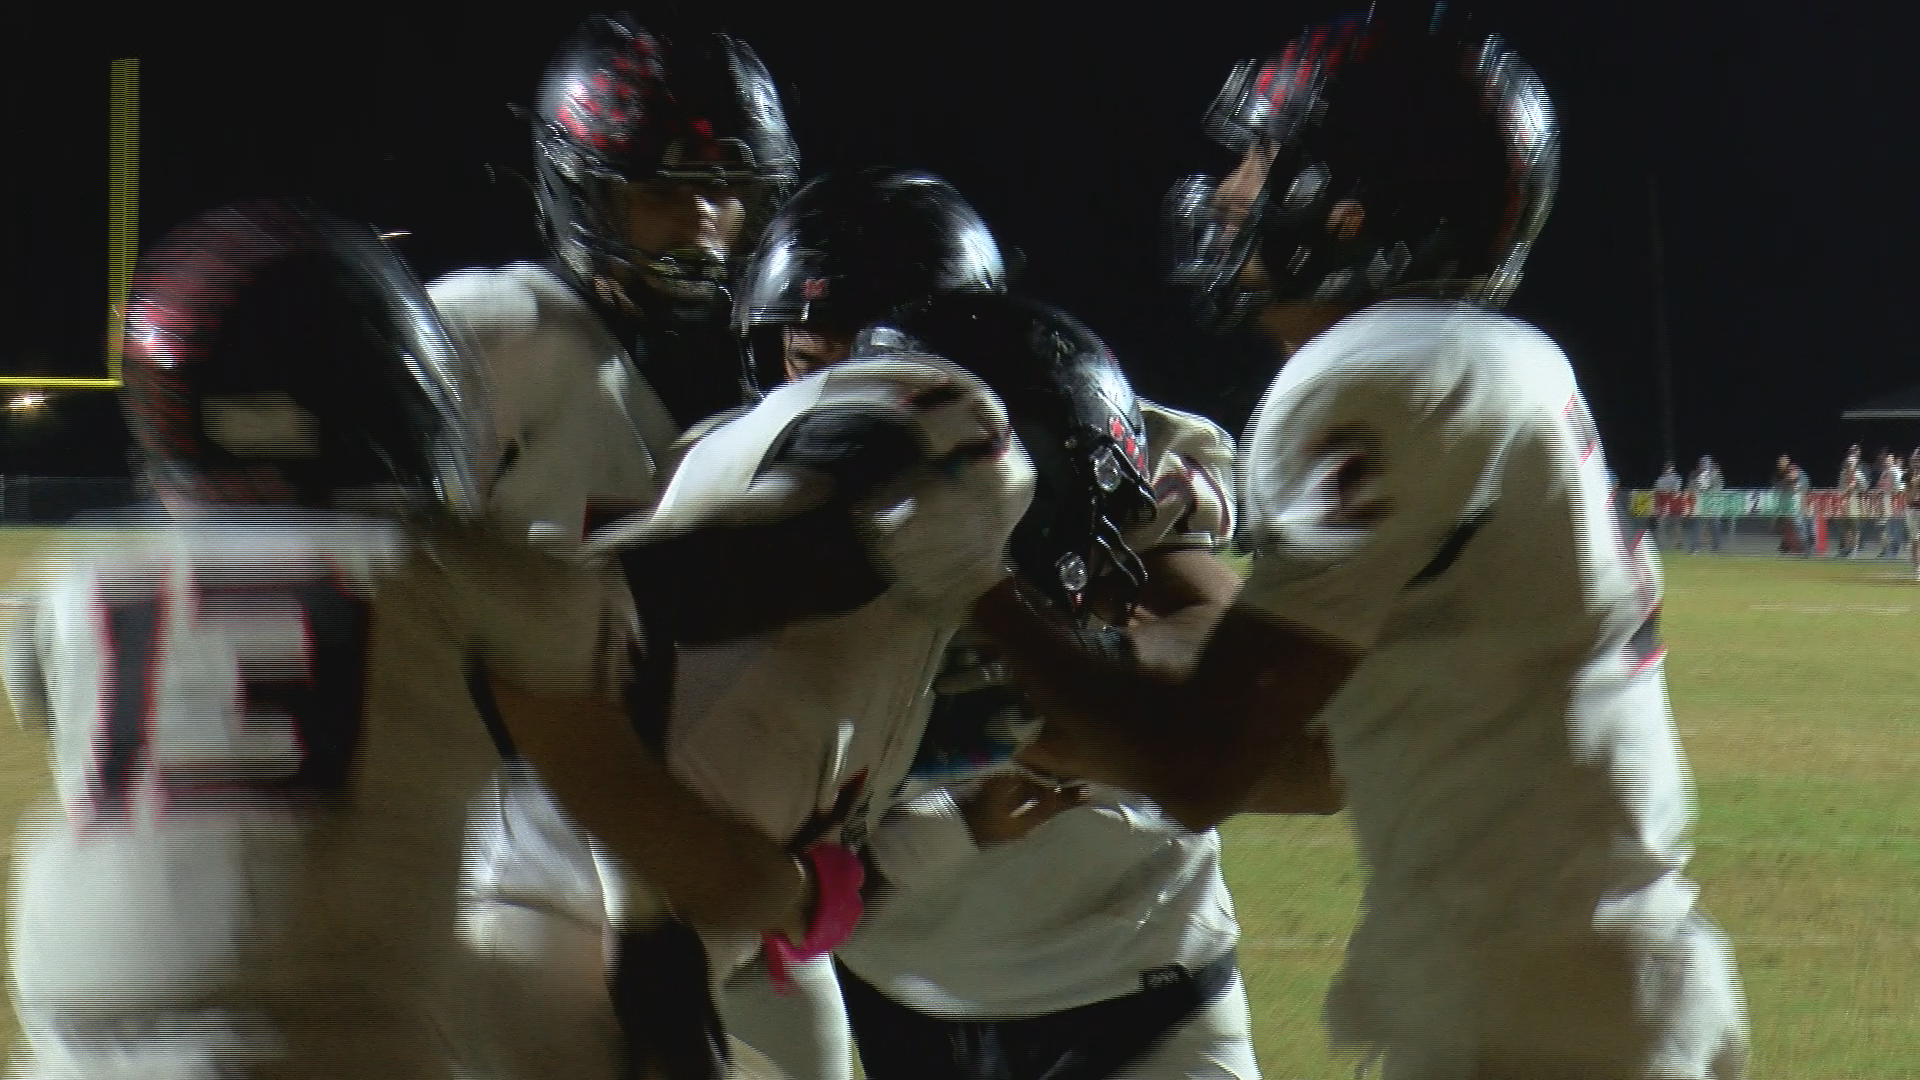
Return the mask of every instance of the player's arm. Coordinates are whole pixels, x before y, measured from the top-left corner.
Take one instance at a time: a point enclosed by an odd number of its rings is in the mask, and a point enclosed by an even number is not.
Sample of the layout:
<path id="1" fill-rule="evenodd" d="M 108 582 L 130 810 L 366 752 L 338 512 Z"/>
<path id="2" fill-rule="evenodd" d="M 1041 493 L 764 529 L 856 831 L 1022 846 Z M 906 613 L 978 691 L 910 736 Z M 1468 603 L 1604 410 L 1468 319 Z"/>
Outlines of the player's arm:
<path id="1" fill-rule="evenodd" d="M 997 589 L 979 605 L 975 618 L 997 639 L 1050 722 L 1027 758 L 1134 790 L 1154 799 L 1189 829 L 1207 827 L 1246 809 L 1332 808 L 1338 795 L 1327 743 L 1315 720 L 1371 646 L 1394 603 L 1465 521 L 1503 437 L 1483 395 L 1470 385 L 1433 387 L 1413 376 L 1396 383 L 1373 373 L 1364 381 L 1327 380 L 1281 400 L 1285 410 L 1263 414 L 1249 451 L 1247 491 L 1257 553 L 1248 582 L 1226 606 L 1198 605 L 1173 617 L 1142 620 L 1109 655 L 1088 650 L 1022 604 L 1012 589 Z"/>
<path id="2" fill-rule="evenodd" d="M 623 706 L 598 694 L 527 691 L 495 683 L 491 687 L 493 701 L 516 751 L 533 767 L 571 817 L 586 831 L 660 890 L 680 917 L 699 928 L 719 930 L 782 930 L 796 942 L 806 935 L 814 888 L 805 865 L 781 844 L 740 819 L 713 807 L 671 775 L 663 759 L 640 741 Z"/>
<path id="3" fill-rule="evenodd" d="M 1226 618 L 1240 588 L 1240 574 L 1217 554 L 1221 540 L 1234 533 L 1235 507 L 1230 492 L 1235 459 L 1232 440 L 1211 423 L 1157 406 L 1147 406 L 1149 430 L 1161 446 L 1154 484 L 1158 515 L 1133 541 L 1140 545 L 1147 576 L 1131 626 L 1134 646 L 1169 672 L 1191 664 L 1202 645 Z M 1075 728 L 1073 706 L 1055 702 L 1068 719 L 1053 726 L 1021 759 L 1037 767 L 1072 773 L 1071 760 L 1089 755 L 1110 759 L 1098 766 L 1099 778 L 1139 791 L 1143 784 L 1121 780 L 1148 771 L 1164 774 L 1163 784 L 1184 785 L 1178 774 L 1201 764 L 1182 764 L 1193 748 L 1177 735 L 1184 720 L 1209 703 L 1185 699 L 1177 681 L 1164 679 L 1164 699 L 1152 704 L 1162 719 L 1149 725 L 1142 716 L 1137 740 L 1118 741 L 1102 737 L 1097 728 Z M 1241 746 L 1243 762 L 1269 761 L 1240 810 L 1278 813 L 1334 813 L 1344 802 L 1323 731 L 1310 726 L 1298 747 Z M 1216 795 L 1233 791 L 1239 784 L 1210 770 L 1197 787 Z M 1195 822 L 1211 816 L 1203 805 L 1185 811 Z M 1076 755 L 1071 743 L 1084 743 Z"/>
<path id="4" fill-rule="evenodd" d="M 1191 609 L 1184 618 L 1145 621 L 1128 632 L 1126 655 L 1109 657 L 1090 651 L 1003 586 L 988 594 L 975 609 L 976 620 L 1004 647 L 1020 681 L 1048 719 L 1040 737 L 1020 754 L 1020 760 L 1049 771 L 1102 782 L 1149 796 L 1184 827 L 1200 832 L 1243 810 L 1333 812 L 1341 804 L 1324 739 L 1313 720 L 1356 663 L 1354 652 L 1324 638 L 1232 604 L 1208 620 L 1205 608 Z"/>
<path id="5" fill-rule="evenodd" d="M 1086 804 L 1090 796 L 1084 784 L 1052 784 L 1017 770 L 936 788 L 895 804 L 883 815 L 869 840 L 868 855 L 877 875 L 876 885 L 906 889 L 917 887 L 957 870 L 984 847 L 1018 841 L 1061 812 Z"/>
<path id="6" fill-rule="evenodd" d="M 756 479 L 747 491 L 705 504 L 697 515 L 655 515 L 613 527 L 598 536 L 591 547 L 618 560 L 637 606 L 652 627 L 669 631 L 674 640 L 691 647 L 737 640 L 801 621 L 847 613 L 873 600 L 888 588 L 886 575 L 873 559 L 850 512 L 830 476 L 808 468 L 778 468 Z"/>
<path id="7" fill-rule="evenodd" d="M 1163 671 L 1212 635 L 1230 617 L 1241 586 L 1241 575 L 1213 552 L 1195 548 L 1170 548 L 1149 553 L 1146 560 L 1150 576 L 1141 606 L 1155 622 L 1135 639 L 1146 641 L 1150 656 L 1157 653 Z M 1344 790 L 1335 770 L 1326 732 L 1317 722 L 1310 722 L 1296 735 L 1291 735 L 1267 757 L 1268 766 L 1255 782 L 1240 810 L 1246 812 L 1299 814 L 1334 814 L 1344 807 Z M 1328 639 L 1309 634 L 1308 644 L 1323 652 Z M 1261 677 L 1229 672 L 1231 678 Z M 1336 659 L 1322 655 L 1318 658 L 1323 665 Z M 1259 620 L 1259 615 L 1247 611 L 1246 616 Z M 1249 633 L 1260 633 L 1257 625 Z"/>
<path id="8" fill-rule="evenodd" d="M 1012 442 L 1004 411 L 982 386 L 948 363 L 893 361 L 853 361 L 778 390 L 749 413 L 713 432 L 691 451 L 655 512 L 598 534 L 593 550 L 619 561 L 642 616 L 685 646 L 732 640 L 856 609 L 889 590 L 934 604 L 958 594 L 970 598 L 1005 574 L 1000 548 L 1032 496 L 1032 468 Z"/>

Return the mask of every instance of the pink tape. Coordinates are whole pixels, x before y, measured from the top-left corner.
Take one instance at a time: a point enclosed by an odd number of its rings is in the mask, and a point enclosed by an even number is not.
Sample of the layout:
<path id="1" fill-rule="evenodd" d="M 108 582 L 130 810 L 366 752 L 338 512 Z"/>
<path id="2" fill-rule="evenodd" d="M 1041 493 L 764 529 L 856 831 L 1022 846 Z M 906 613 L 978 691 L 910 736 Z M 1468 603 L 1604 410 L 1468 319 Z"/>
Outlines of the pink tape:
<path id="1" fill-rule="evenodd" d="M 769 975 L 777 992 L 787 994 L 791 987 L 786 967 L 792 962 L 810 960 L 829 954 L 846 941 L 859 921 L 862 911 L 860 891 L 864 881 L 864 868 L 857 854 L 842 846 L 821 841 L 807 849 L 805 855 L 813 869 L 816 894 L 811 922 L 804 939 L 796 945 L 780 930 L 763 932 L 763 949 Z"/>

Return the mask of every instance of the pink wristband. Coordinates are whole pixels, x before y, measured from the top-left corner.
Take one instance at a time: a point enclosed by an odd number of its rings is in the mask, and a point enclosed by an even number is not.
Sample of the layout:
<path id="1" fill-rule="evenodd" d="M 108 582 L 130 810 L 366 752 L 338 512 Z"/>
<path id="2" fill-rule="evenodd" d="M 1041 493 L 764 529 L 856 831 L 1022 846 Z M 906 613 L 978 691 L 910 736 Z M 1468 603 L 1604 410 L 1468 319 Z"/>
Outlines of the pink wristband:
<path id="1" fill-rule="evenodd" d="M 848 939 L 863 912 L 860 891 L 864 878 L 864 868 L 858 856 L 848 848 L 822 841 L 809 847 L 804 854 L 813 868 L 816 894 L 811 922 L 804 939 L 796 945 L 783 932 L 770 930 L 763 933 L 763 949 L 769 975 L 777 992 L 784 994 L 791 992 L 786 966 L 794 961 L 811 960 L 831 953 Z"/>

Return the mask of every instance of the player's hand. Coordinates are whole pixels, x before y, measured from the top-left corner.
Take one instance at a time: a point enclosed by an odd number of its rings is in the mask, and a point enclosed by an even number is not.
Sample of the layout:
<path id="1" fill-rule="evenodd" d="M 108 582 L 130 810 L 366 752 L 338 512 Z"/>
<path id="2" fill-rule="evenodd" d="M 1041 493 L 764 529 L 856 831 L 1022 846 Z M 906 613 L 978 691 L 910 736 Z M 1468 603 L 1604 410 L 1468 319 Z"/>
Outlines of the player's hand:
<path id="1" fill-rule="evenodd" d="M 986 780 L 974 794 L 962 801 L 962 814 L 977 844 L 982 846 L 1021 840 L 1040 825 L 1065 811 L 1085 804 L 1089 798 L 1086 788 L 1078 784 L 1053 785 L 1019 774 L 998 774 Z"/>

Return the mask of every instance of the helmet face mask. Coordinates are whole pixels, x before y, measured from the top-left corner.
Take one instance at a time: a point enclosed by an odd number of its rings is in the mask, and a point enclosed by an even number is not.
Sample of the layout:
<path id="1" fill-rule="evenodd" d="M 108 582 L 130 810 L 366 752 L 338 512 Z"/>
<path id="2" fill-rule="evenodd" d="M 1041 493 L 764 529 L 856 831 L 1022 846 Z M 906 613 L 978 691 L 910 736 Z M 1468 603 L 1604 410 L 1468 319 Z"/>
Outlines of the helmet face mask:
<path id="1" fill-rule="evenodd" d="M 730 262 L 744 240 L 746 221 L 764 214 L 764 205 L 775 197 L 775 187 L 747 171 L 708 172 L 634 180 L 594 166 L 560 140 L 551 138 L 541 144 L 543 184 L 550 189 L 552 201 L 567 200 L 567 237 L 556 245 L 569 270 L 582 279 L 607 278 L 624 291 L 646 286 L 675 301 L 701 302 L 717 300 L 728 289 Z M 696 219 L 714 217 L 712 229 L 676 227 L 676 219 Z M 648 233 L 670 236 L 666 243 L 635 243 L 636 235 Z"/>
<path id="2" fill-rule="evenodd" d="M 625 16 L 589 18 L 548 67 L 532 122 L 536 191 L 548 239 L 559 259 L 576 279 L 631 306 L 643 303 L 645 289 L 681 304 L 713 304 L 726 298 L 730 267 L 740 251 L 751 248 L 767 218 L 798 180 L 798 158 L 771 77 L 749 46 L 719 33 L 681 43 L 658 40 Z M 635 243 L 635 233 L 663 231 L 632 220 L 650 200 L 636 191 L 672 192 L 688 202 L 738 203 L 719 212 L 735 222 L 704 237 L 680 236 L 654 244 Z"/>
<path id="3" fill-rule="evenodd" d="M 1242 215 L 1221 207 L 1217 184 L 1196 177 L 1177 185 L 1166 206 L 1171 281 L 1188 294 L 1200 323 L 1215 330 L 1241 325 L 1265 302 L 1303 300 L 1357 304 L 1394 296 L 1458 297 L 1491 307 L 1504 303 L 1518 283 L 1521 266 L 1550 206 L 1557 179 L 1558 135 L 1550 103 L 1536 76 L 1496 36 L 1469 42 L 1442 31 L 1348 21 L 1308 32 L 1267 63 L 1237 65 L 1206 117 L 1206 130 L 1221 146 L 1245 158 L 1271 153 L 1265 181 Z M 1245 273 L 1256 254 L 1265 276 Z"/>

